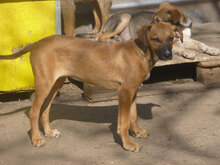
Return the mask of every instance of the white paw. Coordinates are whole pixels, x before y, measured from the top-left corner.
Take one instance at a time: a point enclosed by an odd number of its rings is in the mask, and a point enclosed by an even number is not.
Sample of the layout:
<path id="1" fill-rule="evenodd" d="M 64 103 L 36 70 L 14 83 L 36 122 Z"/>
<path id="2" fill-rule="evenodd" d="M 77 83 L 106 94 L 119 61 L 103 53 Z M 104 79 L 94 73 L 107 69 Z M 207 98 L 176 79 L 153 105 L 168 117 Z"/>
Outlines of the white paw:
<path id="1" fill-rule="evenodd" d="M 220 49 L 215 48 L 211 48 L 205 53 L 209 53 L 208 54 L 216 56 L 220 55 Z"/>
<path id="2" fill-rule="evenodd" d="M 183 57 L 191 60 L 195 59 L 195 52 L 191 50 L 186 49 L 183 53 L 182 57 L 183 55 Z"/>
<path id="3" fill-rule="evenodd" d="M 58 137 L 62 134 L 56 129 L 54 129 L 53 132 L 53 137 Z"/>
<path id="4" fill-rule="evenodd" d="M 50 132 L 45 133 L 45 136 L 48 137 L 58 137 L 62 134 L 56 129 L 53 129 L 55 130 L 51 130 Z"/>

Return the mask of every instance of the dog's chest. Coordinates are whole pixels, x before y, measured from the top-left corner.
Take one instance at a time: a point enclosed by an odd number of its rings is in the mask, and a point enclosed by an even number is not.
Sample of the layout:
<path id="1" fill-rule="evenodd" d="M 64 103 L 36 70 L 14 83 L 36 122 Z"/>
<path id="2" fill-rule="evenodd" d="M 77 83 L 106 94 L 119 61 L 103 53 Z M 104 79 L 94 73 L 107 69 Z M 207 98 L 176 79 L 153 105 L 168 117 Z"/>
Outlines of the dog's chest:
<path id="1" fill-rule="evenodd" d="M 191 37 L 191 28 L 186 28 L 182 30 L 183 34 L 188 36 Z"/>
<path id="2" fill-rule="evenodd" d="M 147 80 L 150 78 L 150 73 L 148 73 L 144 80 L 146 81 Z"/>

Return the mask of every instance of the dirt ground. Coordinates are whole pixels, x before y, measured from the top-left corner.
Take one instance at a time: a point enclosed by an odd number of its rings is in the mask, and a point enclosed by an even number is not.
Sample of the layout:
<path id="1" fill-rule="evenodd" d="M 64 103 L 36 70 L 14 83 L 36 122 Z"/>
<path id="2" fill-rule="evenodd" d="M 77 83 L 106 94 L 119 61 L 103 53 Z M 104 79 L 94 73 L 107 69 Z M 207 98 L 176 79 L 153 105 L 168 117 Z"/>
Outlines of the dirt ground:
<path id="1" fill-rule="evenodd" d="M 220 88 L 215 87 L 201 90 L 193 90 L 177 93 L 167 93 L 138 98 L 138 103 L 139 125 L 148 130 L 150 136 L 142 139 L 138 139 L 131 137 L 132 141 L 138 142 L 141 147 L 140 151 L 136 153 L 123 150 L 120 139 L 116 133 L 117 113 L 117 100 L 104 102 L 90 103 L 82 99 L 80 89 L 72 85 L 65 85 L 61 92 L 60 97 L 57 97 L 52 107 L 50 116 L 51 122 L 51 126 L 58 129 L 63 134 L 58 138 L 45 138 L 47 144 L 42 147 L 36 148 L 31 145 L 30 136 L 30 127 L 29 120 L 27 115 L 31 105 L 30 99 L 26 99 L 18 101 L 0 102 L 0 165 L 38 165 L 42 164 L 49 165 L 130 165 L 144 165 L 148 164 L 157 165 L 220 165 Z"/>

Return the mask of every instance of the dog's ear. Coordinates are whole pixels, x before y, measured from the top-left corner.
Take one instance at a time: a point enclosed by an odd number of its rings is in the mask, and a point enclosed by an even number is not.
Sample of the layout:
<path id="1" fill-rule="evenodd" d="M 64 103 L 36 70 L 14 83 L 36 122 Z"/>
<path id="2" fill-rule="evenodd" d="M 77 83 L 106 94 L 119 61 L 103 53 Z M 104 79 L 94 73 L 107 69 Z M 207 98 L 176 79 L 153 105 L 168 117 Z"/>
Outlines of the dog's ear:
<path id="1" fill-rule="evenodd" d="M 182 16 L 180 11 L 177 9 L 171 9 L 173 10 L 168 10 L 168 14 L 170 18 L 170 21 L 171 19 L 173 23 L 176 24 L 180 22 L 181 16 Z"/>
<path id="2" fill-rule="evenodd" d="M 146 50 L 147 45 L 148 47 L 148 34 L 149 34 L 152 27 L 152 25 L 150 24 L 148 24 L 144 26 L 139 30 L 137 34 L 138 34 L 138 38 L 134 40 L 136 41 L 135 42 L 138 46 L 140 48 L 145 52 Z"/>
<path id="3" fill-rule="evenodd" d="M 166 1 L 162 3 L 161 3 L 159 7 L 159 9 L 160 9 L 169 5 L 171 5 L 170 2 Z"/>
<path id="4" fill-rule="evenodd" d="M 143 33 L 144 39 L 144 43 L 147 47 L 148 43 L 148 36 L 151 30 L 152 26 L 151 24 L 148 24 L 144 26 Z"/>
<path id="5" fill-rule="evenodd" d="M 153 21 L 154 23 L 165 22 L 169 22 L 173 24 L 177 24 L 179 23 L 182 16 L 182 15 L 181 11 L 175 8 L 173 9 L 166 10 L 166 8 L 164 9 L 162 9 L 156 12 L 153 16 Z"/>
<path id="6" fill-rule="evenodd" d="M 176 38 L 180 38 L 180 39 L 183 44 L 183 34 L 181 30 L 176 26 L 172 26 L 173 28 L 174 35 Z"/>

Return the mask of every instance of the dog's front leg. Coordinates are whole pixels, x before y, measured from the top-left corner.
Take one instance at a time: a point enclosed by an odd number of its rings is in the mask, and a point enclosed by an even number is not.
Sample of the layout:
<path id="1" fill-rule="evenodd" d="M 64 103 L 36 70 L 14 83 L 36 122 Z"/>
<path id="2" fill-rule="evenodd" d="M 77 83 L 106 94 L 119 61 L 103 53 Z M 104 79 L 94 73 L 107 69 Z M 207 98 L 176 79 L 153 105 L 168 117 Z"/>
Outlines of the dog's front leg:
<path id="1" fill-rule="evenodd" d="M 189 49 L 186 49 L 181 42 L 176 42 L 178 43 L 174 43 L 172 50 L 173 53 L 179 56 L 181 56 L 188 59 L 193 60 L 195 57 L 195 52 Z"/>
<path id="2" fill-rule="evenodd" d="M 132 151 L 139 151 L 139 145 L 131 141 L 128 133 L 130 126 L 130 111 L 133 97 L 134 97 L 136 90 L 128 89 L 121 87 L 118 91 L 118 98 L 119 102 L 118 113 L 118 132 L 122 140 L 123 145 L 124 149 Z"/>
<path id="3" fill-rule="evenodd" d="M 186 35 L 184 35 L 183 42 L 184 47 L 191 49 L 197 50 L 197 51 L 209 54 L 209 55 L 218 56 L 220 55 L 220 49 L 213 47 L 207 45 L 203 43 L 193 39 Z"/>
<path id="4" fill-rule="evenodd" d="M 140 138 L 147 137 L 148 135 L 147 131 L 144 129 L 140 129 L 137 123 L 137 109 L 136 104 L 137 92 L 134 97 L 133 98 L 133 99 L 130 112 L 130 117 L 131 127 L 131 131 L 134 137 Z"/>

